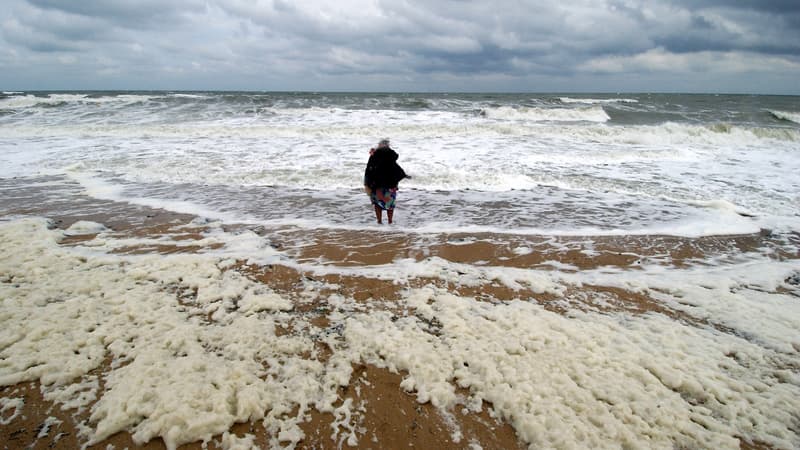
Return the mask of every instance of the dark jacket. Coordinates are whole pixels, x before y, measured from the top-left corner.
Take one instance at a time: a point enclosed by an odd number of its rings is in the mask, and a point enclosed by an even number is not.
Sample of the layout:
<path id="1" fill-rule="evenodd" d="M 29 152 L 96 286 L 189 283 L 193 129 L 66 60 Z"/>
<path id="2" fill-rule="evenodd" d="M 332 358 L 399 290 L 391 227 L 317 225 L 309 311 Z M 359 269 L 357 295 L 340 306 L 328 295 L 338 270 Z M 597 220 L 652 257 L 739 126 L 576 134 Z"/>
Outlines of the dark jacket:
<path id="1" fill-rule="evenodd" d="M 403 169 L 397 164 L 398 155 L 393 149 L 386 147 L 376 149 L 369 159 L 365 171 L 364 180 L 364 184 L 371 189 L 382 188 L 396 188 L 400 180 L 407 177 Z"/>

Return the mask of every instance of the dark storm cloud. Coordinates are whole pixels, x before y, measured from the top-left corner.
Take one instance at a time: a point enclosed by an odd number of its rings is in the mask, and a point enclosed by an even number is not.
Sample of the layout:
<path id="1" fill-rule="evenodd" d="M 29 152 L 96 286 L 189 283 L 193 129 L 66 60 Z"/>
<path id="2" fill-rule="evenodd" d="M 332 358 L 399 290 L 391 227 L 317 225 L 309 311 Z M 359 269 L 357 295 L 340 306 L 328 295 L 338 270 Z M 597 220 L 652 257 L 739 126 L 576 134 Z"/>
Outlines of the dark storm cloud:
<path id="1" fill-rule="evenodd" d="M 667 80 L 705 79 L 714 88 L 714 79 L 728 78 L 733 89 L 746 89 L 753 73 L 771 76 L 787 86 L 800 68 L 800 1 L 650 0 L 528 0 L 470 1 L 308 0 L 301 2 L 278 0 L 7 0 L 8 6 L 0 11 L 0 65 L 24 79 L 24 71 L 56 71 L 69 64 L 74 74 L 84 70 L 86 83 L 107 80 L 144 87 L 339 89 L 448 89 L 448 83 L 473 89 L 523 89 L 566 86 L 593 78 L 592 86 L 627 87 L 623 79 L 652 77 L 654 84 Z"/>
<path id="2" fill-rule="evenodd" d="M 800 30 L 788 20 L 786 14 L 776 14 L 740 8 L 718 10 L 701 10 L 692 13 L 691 21 L 683 33 L 670 33 L 663 36 L 656 36 L 654 42 L 668 49 L 679 52 L 684 52 L 708 50 L 719 51 L 745 50 L 763 53 L 800 55 Z"/>

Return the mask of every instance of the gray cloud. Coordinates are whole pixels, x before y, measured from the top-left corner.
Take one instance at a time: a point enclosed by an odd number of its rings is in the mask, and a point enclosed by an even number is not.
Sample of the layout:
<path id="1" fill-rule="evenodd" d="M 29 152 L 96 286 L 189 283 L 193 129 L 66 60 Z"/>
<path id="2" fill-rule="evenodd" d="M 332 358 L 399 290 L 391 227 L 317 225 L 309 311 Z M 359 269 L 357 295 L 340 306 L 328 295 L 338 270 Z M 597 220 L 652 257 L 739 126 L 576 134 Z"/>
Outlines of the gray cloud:
<path id="1" fill-rule="evenodd" d="M 45 11 L 54 11 L 82 17 L 104 19 L 118 26 L 134 28 L 147 28 L 170 24 L 180 20 L 181 16 L 187 12 L 194 10 L 202 10 L 204 6 L 203 2 L 192 0 L 171 0 L 167 1 L 157 0 L 83 0 L 79 1 L 61 0 L 28 0 L 28 3 Z"/>
<path id="2" fill-rule="evenodd" d="M 779 15 L 800 13 L 800 3 L 794 0 L 740 0 L 736 1 L 728 0 L 679 0 L 674 2 L 688 8 L 693 8 L 724 7 L 745 10 L 763 12 Z"/>
<path id="3" fill-rule="evenodd" d="M 356 0 L 290 2 L 282 0 L 8 0 L 9 6 L 0 12 L 0 61 L 5 69 L 0 76 L 0 88 L 141 88 L 196 89 L 557 90 L 630 89 L 630 77 L 637 77 L 651 90 L 679 90 L 699 85 L 682 80 L 728 80 L 726 85 L 708 81 L 709 89 L 750 91 L 762 88 L 749 83 L 754 72 L 782 92 L 799 92 L 795 81 L 800 73 L 800 1 L 671 0 L 544 1 L 504 0 L 493 2 L 448 0 L 439 2 L 378 0 L 369 2 Z M 76 74 L 48 80 L 46 73 Z"/>

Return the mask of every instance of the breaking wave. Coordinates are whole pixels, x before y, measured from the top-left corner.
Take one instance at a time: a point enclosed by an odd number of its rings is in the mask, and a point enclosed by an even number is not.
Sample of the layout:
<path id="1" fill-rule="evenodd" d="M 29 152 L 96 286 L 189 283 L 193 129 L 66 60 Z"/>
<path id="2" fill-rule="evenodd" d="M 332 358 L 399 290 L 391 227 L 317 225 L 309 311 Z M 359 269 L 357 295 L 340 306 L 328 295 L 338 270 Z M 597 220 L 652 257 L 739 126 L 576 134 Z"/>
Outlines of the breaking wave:
<path id="1" fill-rule="evenodd" d="M 635 99 L 625 98 L 612 98 L 606 99 L 584 98 L 580 98 L 562 97 L 559 98 L 560 102 L 567 104 L 602 104 L 625 103 L 639 103 L 639 101 Z"/>
<path id="2" fill-rule="evenodd" d="M 530 107 L 517 107 L 501 106 L 503 107 L 488 108 L 481 110 L 481 115 L 491 119 L 543 122 L 606 122 L 611 119 L 601 106 L 572 108 L 552 108 Z"/>
<path id="3" fill-rule="evenodd" d="M 131 104 L 150 100 L 153 96 L 127 94 L 108 96 L 94 97 L 88 94 L 50 94 L 46 97 L 28 94 L 29 95 L 14 95 L 0 100 L 0 110 L 23 110 L 28 108 L 47 107 L 54 107 L 68 105 L 117 103 L 119 102 Z"/>
<path id="4" fill-rule="evenodd" d="M 785 111 L 773 110 L 769 113 L 777 119 L 782 120 L 788 121 L 800 124 L 800 112 L 793 112 Z"/>

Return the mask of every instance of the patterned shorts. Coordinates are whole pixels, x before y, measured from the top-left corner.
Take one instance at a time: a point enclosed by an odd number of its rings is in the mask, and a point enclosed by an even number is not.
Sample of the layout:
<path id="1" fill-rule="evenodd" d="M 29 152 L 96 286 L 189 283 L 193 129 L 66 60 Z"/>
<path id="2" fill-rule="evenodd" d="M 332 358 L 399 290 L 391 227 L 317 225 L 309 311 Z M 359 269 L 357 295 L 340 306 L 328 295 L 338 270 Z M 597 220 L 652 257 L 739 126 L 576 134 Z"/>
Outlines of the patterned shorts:
<path id="1" fill-rule="evenodd" d="M 377 206 L 385 210 L 393 210 L 395 206 L 397 192 L 397 188 L 375 188 L 370 196 L 372 203 Z"/>

